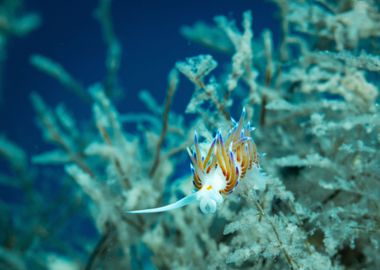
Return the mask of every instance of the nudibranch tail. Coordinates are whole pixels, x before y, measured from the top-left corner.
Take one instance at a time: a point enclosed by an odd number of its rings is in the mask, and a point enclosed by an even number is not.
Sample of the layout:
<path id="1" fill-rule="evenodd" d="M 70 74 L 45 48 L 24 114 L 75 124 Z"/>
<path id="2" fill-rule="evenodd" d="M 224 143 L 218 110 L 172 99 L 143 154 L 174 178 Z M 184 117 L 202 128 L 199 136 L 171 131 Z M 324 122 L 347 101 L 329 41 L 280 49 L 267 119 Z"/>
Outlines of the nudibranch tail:
<path id="1" fill-rule="evenodd" d="M 197 194 L 195 193 L 193 193 L 171 204 L 164 206 L 156 208 L 154 208 L 139 210 L 127 211 L 127 213 L 131 214 L 135 214 L 154 213 L 163 212 L 168 211 L 179 208 L 183 207 L 192 203 L 197 200 Z"/>

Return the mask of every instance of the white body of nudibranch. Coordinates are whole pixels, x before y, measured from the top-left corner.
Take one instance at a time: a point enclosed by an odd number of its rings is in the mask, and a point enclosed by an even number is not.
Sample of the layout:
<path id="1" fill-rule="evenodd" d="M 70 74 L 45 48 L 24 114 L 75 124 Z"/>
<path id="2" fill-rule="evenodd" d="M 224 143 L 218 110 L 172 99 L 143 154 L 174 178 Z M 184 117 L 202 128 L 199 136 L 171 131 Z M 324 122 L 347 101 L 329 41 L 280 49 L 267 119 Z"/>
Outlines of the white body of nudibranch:
<path id="1" fill-rule="evenodd" d="M 193 175 L 193 183 L 196 191 L 174 203 L 161 207 L 141 210 L 127 211 L 132 214 L 163 212 L 182 207 L 194 202 L 199 202 L 200 210 L 204 213 L 214 213 L 219 205 L 223 202 L 225 196 L 231 193 L 241 179 L 243 179 L 246 173 L 252 166 L 259 167 L 256 146 L 251 136 L 252 129 L 249 123 L 244 127 L 245 110 L 244 108 L 239 122 L 233 121 L 234 125 L 227 133 L 224 141 L 222 134 L 218 131 L 215 137 L 209 147 L 207 153 L 201 153 L 198 143 L 198 136 L 196 132 L 194 138 L 194 152 L 187 148 L 191 161 L 191 168 Z"/>

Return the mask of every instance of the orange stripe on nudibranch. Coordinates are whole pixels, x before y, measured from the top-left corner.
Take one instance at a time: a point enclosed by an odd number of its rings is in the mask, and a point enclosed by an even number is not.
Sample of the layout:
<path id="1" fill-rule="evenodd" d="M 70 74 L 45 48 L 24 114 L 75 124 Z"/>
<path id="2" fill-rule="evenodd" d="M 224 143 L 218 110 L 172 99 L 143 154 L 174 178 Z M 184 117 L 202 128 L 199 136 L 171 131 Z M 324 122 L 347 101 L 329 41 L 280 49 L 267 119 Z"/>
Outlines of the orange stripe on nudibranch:
<path id="1" fill-rule="evenodd" d="M 196 152 L 196 157 L 197 163 L 200 168 L 200 170 L 203 170 L 203 166 L 202 157 L 199 149 L 198 140 L 198 136 L 196 130 L 194 133 L 194 143 L 196 151 L 195 154 Z"/>
<path id="2" fill-rule="evenodd" d="M 203 167 L 206 168 L 206 166 L 213 152 L 216 140 L 216 138 L 214 138 L 209 149 L 203 164 Z"/>

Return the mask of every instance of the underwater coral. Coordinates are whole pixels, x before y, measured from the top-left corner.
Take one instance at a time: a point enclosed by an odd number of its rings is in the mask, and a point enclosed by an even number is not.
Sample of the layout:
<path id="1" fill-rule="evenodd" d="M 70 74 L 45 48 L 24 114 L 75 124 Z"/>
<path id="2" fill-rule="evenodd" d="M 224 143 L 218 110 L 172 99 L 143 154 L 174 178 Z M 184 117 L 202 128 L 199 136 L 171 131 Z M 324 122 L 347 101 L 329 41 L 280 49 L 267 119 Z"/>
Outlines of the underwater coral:
<path id="1" fill-rule="evenodd" d="M 257 37 L 253 32 L 255 9 L 232 17 L 220 15 L 207 22 L 198 22 L 181 28 L 181 34 L 192 43 L 207 47 L 206 53 L 178 60 L 169 71 L 165 101 L 159 103 L 149 91 L 141 91 L 138 95 L 146 107 L 144 112 L 123 111 L 119 107 L 120 101 L 129 103 L 120 93 L 118 77 L 121 63 L 122 46 L 113 29 L 110 0 L 100 0 L 96 13 L 107 48 L 105 79 L 90 85 L 83 85 L 64 66 L 44 55 L 35 54 L 30 57 L 30 63 L 41 72 L 52 77 L 93 111 L 90 119 L 76 119 L 76 109 L 64 105 L 50 106 L 39 92 L 31 92 L 30 99 L 36 113 L 36 120 L 45 141 L 55 147 L 51 150 L 29 154 L 5 135 L 0 137 L 0 155 L 7 163 L 7 169 L 1 176 L 1 185 L 19 189 L 26 203 L 16 206 L 0 198 L 1 218 L 0 269 L 294 269 L 380 269 L 379 247 L 380 243 L 380 110 L 379 106 L 380 64 L 380 5 L 378 1 L 272 0 L 278 9 L 281 36 L 274 38 L 271 30 L 266 29 Z M 182 80 L 192 84 L 193 92 L 181 114 L 173 110 L 173 100 L 182 87 Z M 49 190 L 38 182 L 41 177 L 51 179 L 63 194 L 48 196 Z M 95 229 L 93 233 L 82 233 L 69 228 L 78 228 L 78 222 Z M 226 54 L 227 62 L 218 61 L 208 50 Z M 132 123 L 136 130 L 128 130 L 124 126 Z M 52 167 L 60 170 L 61 174 L 51 173 Z M 66 237 L 69 231 L 76 237 Z"/>

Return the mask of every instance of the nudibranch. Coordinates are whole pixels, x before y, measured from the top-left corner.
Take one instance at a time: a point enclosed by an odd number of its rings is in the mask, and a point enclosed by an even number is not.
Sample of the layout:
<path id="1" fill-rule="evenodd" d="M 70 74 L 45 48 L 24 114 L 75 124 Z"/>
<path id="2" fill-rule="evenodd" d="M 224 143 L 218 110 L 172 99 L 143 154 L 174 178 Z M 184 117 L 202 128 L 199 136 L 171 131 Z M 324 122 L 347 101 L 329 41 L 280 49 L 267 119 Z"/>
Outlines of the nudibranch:
<path id="1" fill-rule="evenodd" d="M 194 135 L 194 150 L 187 149 L 191 162 L 190 166 L 193 176 L 193 183 L 196 190 L 191 194 L 171 204 L 161 207 L 141 210 L 127 211 L 132 214 L 163 212 L 182 207 L 194 202 L 199 202 L 200 209 L 204 213 L 214 213 L 219 205 L 223 202 L 225 196 L 229 195 L 252 167 L 259 168 L 258 153 L 254 142 L 250 133 L 255 129 L 251 127 L 249 121 L 245 126 L 244 123 L 246 112 L 244 107 L 239 122 L 233 120 L 233 127 L 228 131 L 224 138 L 219 130 L 205 153 L 202 153 L 199 145 L 197 132 Z"/>

